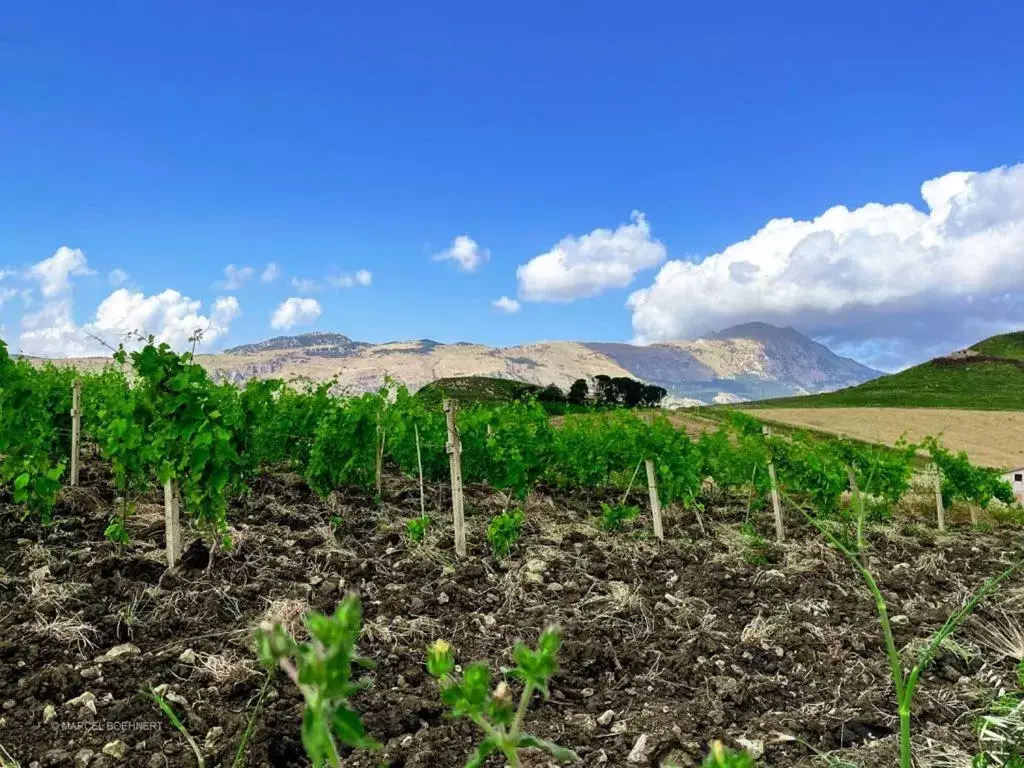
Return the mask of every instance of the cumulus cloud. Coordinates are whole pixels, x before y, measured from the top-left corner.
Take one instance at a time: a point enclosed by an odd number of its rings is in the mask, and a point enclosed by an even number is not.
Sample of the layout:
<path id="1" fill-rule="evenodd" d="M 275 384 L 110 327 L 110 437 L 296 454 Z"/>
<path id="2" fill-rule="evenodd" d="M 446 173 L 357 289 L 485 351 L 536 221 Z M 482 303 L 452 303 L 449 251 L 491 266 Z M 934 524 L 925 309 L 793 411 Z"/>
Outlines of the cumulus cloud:
<path id="1" fill-rule="evenodd" d="M 41 292 L 44 298 L 51 298 L 66 293 L 70 288 L 70 276 L 91 276 L 97 273 L 88 267 L 87 260 L 83 252 L 79 249 L 72 249 L 62 245 L 52 256 L 29 267 L 26 276 L 39 282 Z"/>
<path id="2" fill-rule="evenodd" d="M 609 289 L 625 287 L 632 282 L 637 272 L 662 264 L 666 257 L 666 249 L 660 242 L 651 238 L 650 225 L 642 212 L 633 211 L 630 224 L 622 224 L 615 231 L 601 228 L 579 237 L 566 236 L 549 251 L 537 256 L 517 269 L 519 297 L 527 301 L 548 302 L 570 302 L 576 299 L 595 296 Z"/>
<path id="3" fill-rule="evenodd" d="M 273 262 L 269 262 L 263 270 L 260 276 L 260 282 L 266 284 L 274 282 L 280 274 L 279 266 Z"/>
<path id="4" fill-rule="evenodd" d="M 521 306 L 519 301 L 502 295 L 500 298 L 492 301 L 491 303 L 494 307 L 502 312 L 509 314 L 514 314 L 520 311 Z"/>
<path id="5" fill-rule="evenodd" d="M 19 349 L 27 354 L 54 357 L 93 355 L 105 355 L 108 351 L 94 336 L 114 345 L 125 340 L 129 334 L 153 335 L 158 342 L 165 342 L 179 350 L 189 347 L 189 338 L 198 330 L 204 331 L 203 343 L 213 343 L 227 333 L 230 324 L 240 313 L 239 301 L 233 297 L 221 297 L 216 300 L 209 316 L 202 313 L 202 303 L 171 289 L 151 296 L 124 288 L 117 289 L 100 302 L 92 319 L 80 326 L 74 321 L 72 277 L 94 275 L 80 250 L 62 247 L 51 257 L 31 266 L 25 275 L 38 281 L 44 299 L 40 310 L 23 315 Z M 128 279 L 122 270 L 114 270 L 107 278 L 112 282 Z"/>
<path id="6" fill-rule="evenodd" d="M 108 273 L 108 283 L 113 286 L 119 286 L 127 282 L 129 278 L 128 273 L 124 270 L 120 268 L 116 268 Z"/>
<path id="7" fill-rule="evenodd" d="M 461 235 L 454 238 L 450 247 L 436 254 L 431 258 L 435 261 L 454 261 L 459 269 L 466 272 L 474 272 L 484 265 L 490 258 L 490 251 L 483 248 L 472 238 L 467 235 Z"/>
<path id="8" fill-rule="evenodd" d="M 869 203 L 857 209 L 834 206 L 812 220 L 774 219 L 749 238 L 697 262 L 674 260 L 664 264 L 650 287 L 634 292 L 628 300 L 637 341 L 653 341 L 692 336 L 734 323 L 756 320 L 790 323 L 834 345 L 894 367 L 966 344 L 982 334 L 1001 331 L 1024 323 L 1024 164 L 981 172 L 952 172 L 922 183 L 923 209 L 907 203 Z"/>
<path id="9" fill-rule="evenodd" d="M 368 287 L 372 282 L 372 273 L 365 269 L 360 269 L 354 275 L 344 274 L 328 277 L 328 282 L 335 287 L 340 288 L 351 288 L 357 286 Z"/>
<path id="10" fill-rule="evenodd" d="M 114 291 L 99 304 L 92 320 L 80 327 L 73 321 L 71 298 L 48 303 L 38 312 L 25 315 L 22 320 L 23 330 L 20 339 L 21 350 L 28 354 L 55 357 L 105 354 L 107 350 L 91 336 L 95 336 L 113 345 L 126 340 L 132 334 L 153 335 L 158 343 L 167 343 L 178 351 L 190 346 L 189 338 L 197 331 L 203 331 L 203 344 L 212 344 L 227 333 L 230 324 L 240 313 L 239 301 L 233 297 L 223 297 L 216 300 L 209 317 L 201 312 L 202 303 L 171 289 L 150 296 L 122 288 Z"/>
<path id="11" fill-rule="evenodd" d="M 322 308 L 317 300 L 310 298 L 289 297 L 273 311 L 270 323 L 272 328 L 279 330 L 286 330 L 298 325 L 306 325 L 311 324 L 322 314 Z"/>
<path id="12" fill-rule="evenodd" d="M 215 283 L 215 287 L 224 290 L 232 291 L 239 290 L 244 287 L 245 283 L 254 275 L 254 269 L 250 266 L 244 266 L 240 267 L 233 264 L 229 264 L 223 269 L 224 279 Z"/>

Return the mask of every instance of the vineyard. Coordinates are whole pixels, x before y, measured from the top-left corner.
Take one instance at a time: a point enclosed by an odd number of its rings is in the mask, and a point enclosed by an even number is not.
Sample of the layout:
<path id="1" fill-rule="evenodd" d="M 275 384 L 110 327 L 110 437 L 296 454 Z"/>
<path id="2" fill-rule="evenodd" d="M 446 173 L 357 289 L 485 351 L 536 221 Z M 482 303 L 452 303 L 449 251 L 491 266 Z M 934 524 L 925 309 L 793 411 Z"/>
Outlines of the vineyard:
<path id="1" fill-rule="evenodd" d="M 215 382 L 190 356 L 150 342 L 133 351 L 118 349 L 98 374 L 13 359 L 0 347 L 0 765 L 120 765 L 538 766 L 554 763 L 673 766 L 811 766 L 825 752 L 853 749 L 858 765 L 911 765 L 912 752 L 959 755 L 975 766 L 1017 766 L 1024 732 L 1024 634 L 1012 613 L 1022 609 L 1020 509 L 999 474 L 946 449 L 937 437 L 887 448 L 802 434 L 774 435 L 752 416 L 732 412 L 718 430 L 691 439 L 666 419 L 617 410 L 552 419 L 538 401 L 441 406 L 393 384 L 371 395 L 334 396 L 331 382 L 303 389 L 268 379 L 239 386 Z M 916 471 L 922 450 L 930 458 L 927 473 Z"/>

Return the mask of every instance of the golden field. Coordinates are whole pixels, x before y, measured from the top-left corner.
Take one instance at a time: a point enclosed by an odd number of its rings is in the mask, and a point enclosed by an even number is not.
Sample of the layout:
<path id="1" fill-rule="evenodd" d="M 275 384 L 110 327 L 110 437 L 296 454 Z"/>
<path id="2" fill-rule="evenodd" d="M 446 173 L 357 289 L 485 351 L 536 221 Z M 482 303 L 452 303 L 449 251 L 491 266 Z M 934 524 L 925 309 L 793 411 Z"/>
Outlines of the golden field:
<path id="1" fill-rule="evenodd" d="M 771 408 L 753 409 L 746 411 L 761 420 L 827 432 L 871 442 L 893 444 L 904 434 L 913 443 L 928 435 L 941 435 L 942 442 L 952 449 L 966 451 L 973 462 L 990 467 L 1013 468 L 1024 466 L 1024 412 L 917 408 L 846 407 L 842 408 Z"/>

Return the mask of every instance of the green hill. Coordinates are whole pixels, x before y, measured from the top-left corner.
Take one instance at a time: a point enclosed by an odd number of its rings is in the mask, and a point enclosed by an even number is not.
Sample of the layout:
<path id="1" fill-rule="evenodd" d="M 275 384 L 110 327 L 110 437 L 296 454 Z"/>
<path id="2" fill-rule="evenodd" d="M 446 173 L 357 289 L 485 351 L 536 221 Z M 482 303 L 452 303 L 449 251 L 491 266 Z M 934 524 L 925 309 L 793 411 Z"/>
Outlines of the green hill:
<path id="1" fill-rule="evenodd" d="M 991 337 L 975 344 L 970 349 L 982 355 L 1001 358 L 1020 360 L 1024 360 L 1024 330 Z"/>
<path id="2" fill-rule="evenodd" d="M 439 379 L 423 387 L 417 392 L 417 396 L 432 405 L 440 405 L 443 399 L 448 397 L 455 398 L 462 405 L 504 402 L 523 399 L 531 395 L 538 396 L 543 389 L 541 386 L 508 379 L 472 376 Z"/>
<path id="3" fill-rule="evenodd" d="M 772 408 L 777 407 L 916 407 L 1003 410 L 1024 410 L 1024 331 L 992 337 L 980 342 L 969 349 L 967 354 L 959 353 L 949 357 L 938 358 L 920 365 L 852 387 L 825 394 L 773 399 L 750 404 L 754 407 Z"/>

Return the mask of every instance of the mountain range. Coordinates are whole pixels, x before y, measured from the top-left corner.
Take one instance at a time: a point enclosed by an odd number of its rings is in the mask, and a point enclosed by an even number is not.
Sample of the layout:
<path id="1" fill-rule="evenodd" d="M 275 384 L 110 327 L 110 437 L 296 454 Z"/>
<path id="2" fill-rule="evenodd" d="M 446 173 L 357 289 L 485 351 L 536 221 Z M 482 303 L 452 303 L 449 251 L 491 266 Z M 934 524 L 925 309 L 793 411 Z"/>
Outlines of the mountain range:
<path id="1" fill-rule="evenodd" d="M 220 379 L 240 382 L 254 377 L 317 381 L 336 377 L 340 387 L 353 393 L 375 389 L 389 376 L 415 390 L 435 380 L 452 377 L 481 376 L 511 379 L 539 385 L 555 384 L 565 390 L 576 379 L 600 375 L 632 377 L 664 387 L 679 404 L 738 401 L 790 395 L 820 393 L 854 385 L 879 377 L 882 373 L 835 353 L 791 328 L 781 328 L 763 323 L 750 323 L 725 329 L 693 341 L 674 341 L 645 346 L 597 342 L 546 342 L 498 348 L 466 343 L 445 344 L 426 339 L 378 344 L 355 341 L 341 334 L 320 332 L 281 337 L 230 348 L 219 354 L 198 355 L 196 359 Z"/>

